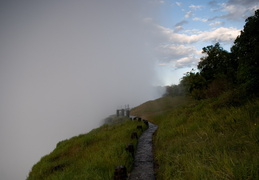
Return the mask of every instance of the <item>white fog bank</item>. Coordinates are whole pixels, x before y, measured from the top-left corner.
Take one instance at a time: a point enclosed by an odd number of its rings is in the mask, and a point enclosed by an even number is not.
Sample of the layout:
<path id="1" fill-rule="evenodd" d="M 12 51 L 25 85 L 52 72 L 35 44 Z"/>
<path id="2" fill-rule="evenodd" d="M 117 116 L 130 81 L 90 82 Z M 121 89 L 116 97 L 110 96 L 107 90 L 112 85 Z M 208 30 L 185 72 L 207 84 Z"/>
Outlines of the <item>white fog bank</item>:
<path id="1" fill-rule="evenodd" d="M 108 1 L 100 0 L 91 1 L 85 0 L 47 0 L 43 1 L 29 0 L 11 0 L 6 2 L 0 1 L 0 21 L 1 25 L 0 36 L 0 82 L 1 86 L 0 99 L 0 179 L 9 180 L 25 179 L 34 164 L 39 161 L 41 157 L 51 152 L 59 141 L 87 132 L 94 128 L 100 126 L 101 120 L 111 114 L 115 113 L 116 108 L 128 104 L 133 107 L 151 99 L 157 98 L 162 95 L 157 93 L 153 85 L 156 81 L 156 74 L 154 70 L 154 55 L 152 51 L 152 37 L 153 31 L 145 20 L 149 16 L 154 4 L 147 1 L 112 0 Z"/>

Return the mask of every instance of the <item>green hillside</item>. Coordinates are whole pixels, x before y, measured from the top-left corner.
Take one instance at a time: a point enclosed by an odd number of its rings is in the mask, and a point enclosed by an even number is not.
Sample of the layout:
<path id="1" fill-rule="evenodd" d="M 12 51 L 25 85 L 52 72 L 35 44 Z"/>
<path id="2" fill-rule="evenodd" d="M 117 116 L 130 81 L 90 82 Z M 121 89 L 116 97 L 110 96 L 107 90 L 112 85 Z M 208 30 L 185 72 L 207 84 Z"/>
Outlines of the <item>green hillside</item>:
<path id="1" fill-rule="evenodd" d="M 197 101 L 181 97 L 170 98 L 165 97 L 155 101 L 151 101 L 143 104 L 132 111 L 132 113 L 149 117 L 149 120 L 157 124 L 159 127 L 154 138 L 157 180 L 175 179 L 259 179 L 259 100 L 248 101 L 243 105 L 238 107 L 228 106 L 218 107 L 220 100 L 216 99 Z M 167 102 L 170 99 L 170 103 Z"/>
<path id="2" fill-rule="evenodd" d="M 125 150 L 128 144 L 133 144 L 136 149 L 137 139 L 132 139 L 131 136 L 132 132 L 136 132 L 140 137 L 142 131 L 135 128 L 139 125 L 142 125 L 144 131 L 147 128 L 143 122 L 132 121 L 127 118 L 113 118 L 113 124 L 106 124 L 86 134 L 83 134 L 73 138 L 59 142 L 53 152 L 43 157 L 38 163 L 34 165 L 29 175 L 28 180 L 68 180 L 75 179 L 108 180 L 113 179 L 115 167 L 122 165 L 126 166 L 126 167 L 129 172 L 132 168 L 133 162 L 133 158 L 131 154 Z M 110 117 L 108 122 L 111 122 Z"/>
<path id="3" fill-rule="evenodd" d="M 159 126 L 158 130 L 154 136 L 154 152 L 156 168 L 157 180 L 174 179 L 259 179 L 259 99 L 251 100 L 240 106 L 219 106 L 221 98 L 203 100 L 199 101 L 185 97 L 164 97 L 159 99 L 147 102 L 133 109 L 130 113 L 146 118 Z M 143 131 L 135 129 L 138 124 L 144 126 L 144 122 L 133 121 L 126 119 L 113 119 L 116 124 L 104 125 L 87 133 L 58 143 L 56 149 L 51 153 L 43 157 L 32 169 L 27 180 L 36 179 L 108 179 L 113 179 L 114 170 L 117 165 L 125 165 L 130 173 L 133 163 L 133 159 L 130 153 L 125 150 L 126 146 L 132 143 L 136 148 L 137 140 L 130 138 L 132 132 L 137 131 L 139 136 Z"/>

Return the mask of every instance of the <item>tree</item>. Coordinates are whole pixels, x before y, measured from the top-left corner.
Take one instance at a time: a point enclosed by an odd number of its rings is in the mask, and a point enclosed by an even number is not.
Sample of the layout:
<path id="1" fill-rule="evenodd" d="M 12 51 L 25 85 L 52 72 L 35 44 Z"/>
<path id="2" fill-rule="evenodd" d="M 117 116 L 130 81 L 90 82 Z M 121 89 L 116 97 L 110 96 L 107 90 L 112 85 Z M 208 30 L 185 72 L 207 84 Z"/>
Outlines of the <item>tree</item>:
<path id="1" fill-rule="evenodd" d="M 255 10 L 255 15 L 250 17 L 246 19 L 246 23 L 243 30 L 242 29 L 241 33 L 236 39 L 233 46 L 232 46 L 231 50 L 233 58 L 234 59 L 238 62 L 237 77 L 238 82 L 240 86 L 242 86 L 246 93 L 258 94 L 259 90 L 259 10 Z"/>
<path id="2" fill-rule="evenodd" d="M 170 96 L 174 97 L 177 96 L 181 96 L 185 95 L 185 93 L 183 87 L 182 88 L 181 84 L 177 85 L 172 84 L 174 85 L 164 87 L 166 88 L 166 92 L 165 92 L 164 96 Z"/>
<path id="3" fill-rule="evenodd" d="M 208 82 L 212 82 L 215 79 L 219 77 L 233 77 L 233 73 L 236 72 L 230 68 L 232 66 L 228 66 L 232 63 L 230 58 L 230 54 L 221 47 L 219 43 L 216 43 L 214 46 L 212 45 L 205 47 L 203 49 L 202 53 L 206 54 L 205 56 L 201 58 L 201 60 L 198 64 L 198 68 L 200 71 L 201 76 L 203 76 Z M 231 76 L 229 75 L 232 74 Z"/>
<path id="4" fill-rule="evenodd" d="M 185 92 L 186 92 L 190 95 L 196 99 L 201 99 L 205 98 L 206 80 L 199 74 L 201 73 L 195 73 L 191 71 L 192 72 L 187 72 L 180 82 L 180 84 L 183 88 L 184 87 Z"/>

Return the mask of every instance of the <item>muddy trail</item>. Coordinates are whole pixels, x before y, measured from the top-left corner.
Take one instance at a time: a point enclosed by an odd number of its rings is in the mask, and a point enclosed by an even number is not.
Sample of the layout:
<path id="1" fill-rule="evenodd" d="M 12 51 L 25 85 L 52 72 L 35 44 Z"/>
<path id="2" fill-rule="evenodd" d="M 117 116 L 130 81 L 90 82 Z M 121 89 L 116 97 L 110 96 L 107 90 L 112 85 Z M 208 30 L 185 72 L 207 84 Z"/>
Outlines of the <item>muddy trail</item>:
<path id="1" fill-rule="evenodd" d="M 137 147 L 134 161 L 134 165 L 133 170 L 130 175 L 129 180 L 155 180 L 154 169 L 154 165 L 153 167 L 154 161 L 153 157 L 152 144 L 152 138 L 155 131 L 157 130 L 158 126 L 155 125 L 149 122 L 149 127 L 139 138 Z"/>

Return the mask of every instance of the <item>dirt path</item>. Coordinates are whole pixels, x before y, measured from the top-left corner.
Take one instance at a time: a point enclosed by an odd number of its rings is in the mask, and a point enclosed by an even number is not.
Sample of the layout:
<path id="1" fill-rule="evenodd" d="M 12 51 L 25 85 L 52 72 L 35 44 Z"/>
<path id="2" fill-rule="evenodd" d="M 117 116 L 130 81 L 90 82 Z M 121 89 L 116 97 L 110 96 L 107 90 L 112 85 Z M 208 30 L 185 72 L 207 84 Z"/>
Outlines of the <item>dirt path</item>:
<path id="1" fill-rule="evenodd" d="M 155 180 L 154 169 L 153 165 L 153 161 L 152 142 L 152 137 L 157 128 L 157 126 L 151 123 L 149 123 L 149 127 L 141 136 L 138 141 L 138 143 L 135 157 L 133 170 L 131 174 L 130 175 L 129 180 Z"/>

